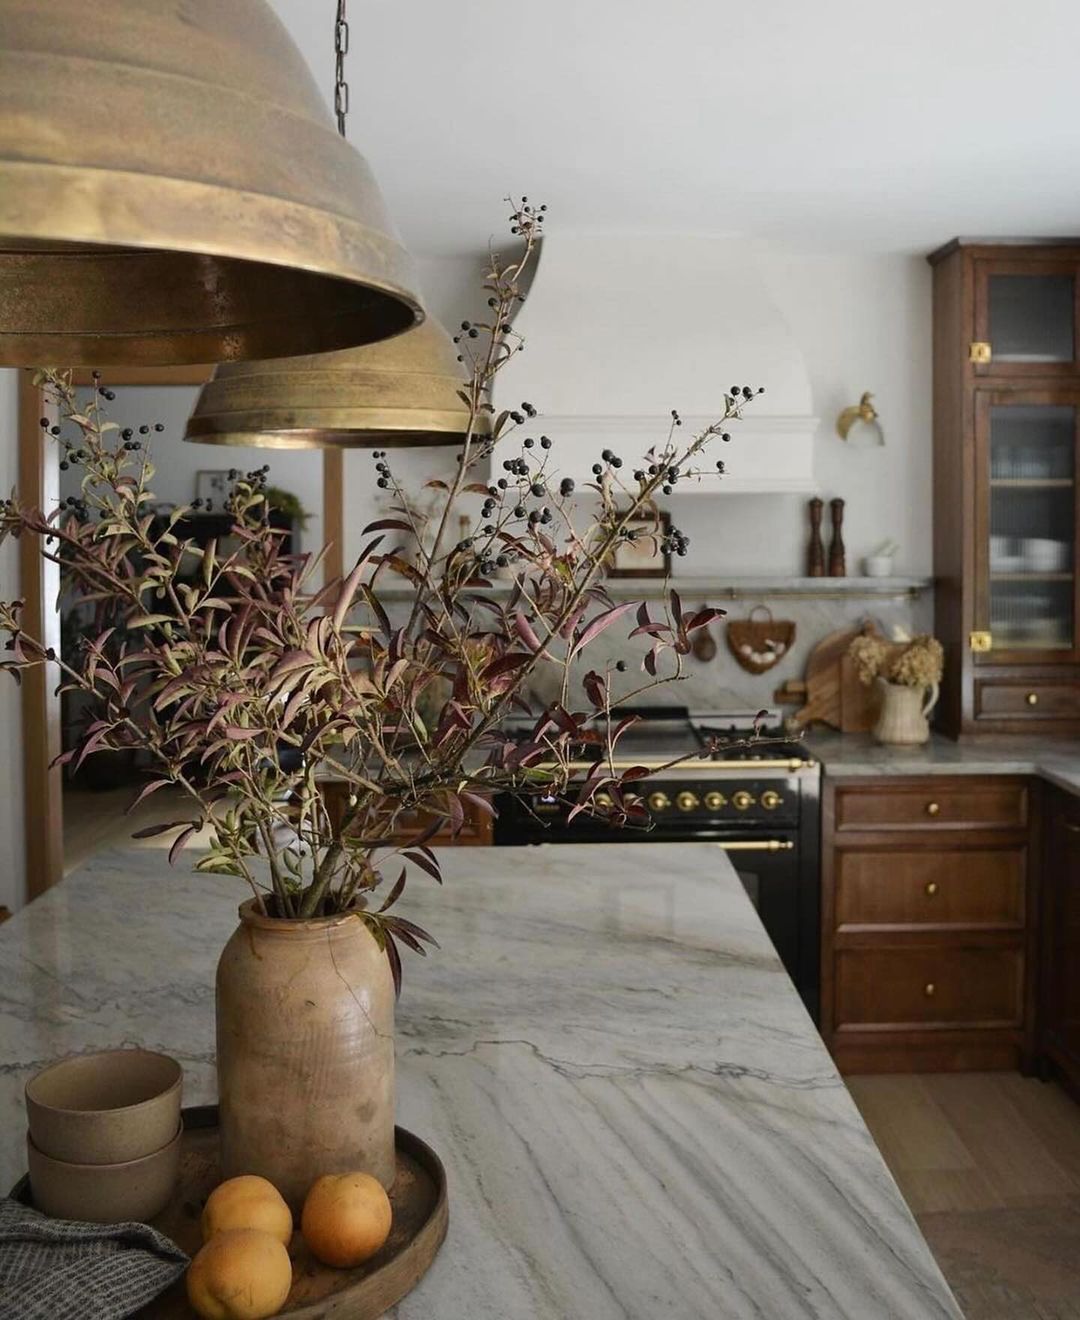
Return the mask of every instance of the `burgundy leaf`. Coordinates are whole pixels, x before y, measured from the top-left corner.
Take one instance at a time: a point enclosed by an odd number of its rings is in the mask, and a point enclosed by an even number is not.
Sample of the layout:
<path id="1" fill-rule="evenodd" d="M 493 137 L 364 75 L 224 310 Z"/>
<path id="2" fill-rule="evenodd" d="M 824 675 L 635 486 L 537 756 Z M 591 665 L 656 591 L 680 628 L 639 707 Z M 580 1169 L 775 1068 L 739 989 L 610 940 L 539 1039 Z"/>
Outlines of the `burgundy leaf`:
<path id="1" fill-rule="evenodd" d="M 634 602 L 624 602 L 604 612 L 592 620 L 583 630 L 577 638 L 570 651 L 571 658 L 587 646 L 607 628 L 629 611 L 635 608 Z"/>

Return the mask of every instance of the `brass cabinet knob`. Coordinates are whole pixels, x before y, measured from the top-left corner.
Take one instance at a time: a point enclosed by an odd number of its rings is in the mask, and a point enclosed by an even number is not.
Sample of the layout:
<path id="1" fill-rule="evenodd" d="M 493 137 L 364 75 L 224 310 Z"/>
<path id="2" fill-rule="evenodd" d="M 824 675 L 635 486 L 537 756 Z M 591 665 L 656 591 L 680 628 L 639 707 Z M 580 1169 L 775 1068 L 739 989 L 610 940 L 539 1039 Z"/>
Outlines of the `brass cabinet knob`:
<path id="1" fill-rule="evenodd" d="M 744 811 L 756 803 L 752 794 L 745 790 L 739 790 L 732 796 L 732 804 L 737 810 Z"/>
<path id="2" fill-rule="evenodd" d="M 671 804 L 670 799 L 662 792 L 654 792 L 649 795 L 648 802 L 649 807 L 652 811 L 659 812 L 667 810 Z"/>
<path id="3" fill-rule="evenodd" d="M 936 985 L 932 982 L 928 982 L 924 987 L 924 995 L 929 998 L 934 997 L 936 990 Z"/>
<path id="4" fill-rule="evenodd" d="M 700 804 L 700 800 L 696 794 L 690 791 L 685 790 L 678 793 L 676 799 L 676 804 L 679 810 L 685 812 L 689 812 L 697 809 Z"/>
<path id="5" fill-rule="evenodd" d="M 613 805 L 613 800 L 610 794 L 603 792 L 595 794 L 595 804 L 603 809 L 610 809 Z"/>
<path id="6" fill-rule="evenodd" d="M 926 895 L 931 897 L 935 895 L 938 890 L 937 882 L 931 881 L 926 884 L 925 889 Z"/>
<path id="7" fill-rule="evenodd" d="M 1026 696 L 1026 703 L 1030 706 L 1037 706 L 1039 699 L 1037 692 L 1029 692 Z"/>
<path id="8" fill-rule="evenodd" d="M 723 793 L 715 790 L 706 793 L 704 801 L 707 808 L 712 811 L 716 811 L 721 809 L 726 805 L 727 800 Z"/>
<path id="9" fill-rule="evenodd" d="M 926 807 L 926 813 L 930 816 L 937 816 L 940 812 L 940 804 L 935 801 L 929 802 Z"/>
<path id="10" fill-rule="evenodd" d="M 770 789 L 765 791 L 762 795 L 760 801 L 763 808 L 767 810 L 773 810 L 782 804 L 783 799 L 780 794 L 775 791 Z"/>

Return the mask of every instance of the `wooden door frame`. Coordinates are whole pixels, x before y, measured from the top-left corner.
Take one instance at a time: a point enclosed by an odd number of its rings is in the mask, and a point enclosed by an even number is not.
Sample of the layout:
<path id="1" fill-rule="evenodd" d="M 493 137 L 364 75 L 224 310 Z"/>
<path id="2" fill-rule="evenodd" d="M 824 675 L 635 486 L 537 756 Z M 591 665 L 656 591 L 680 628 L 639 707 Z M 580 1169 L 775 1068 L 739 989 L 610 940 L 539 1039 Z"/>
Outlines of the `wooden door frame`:
<path id="1" fill-rule="evenodd" d="M 23 673 L 21 700 L 26 899 L 31 901 L 63 878 L 64 851 L 62 791 L 64 770 L 51 764 L 61 750 L 61 706 L 54 675 L 43 665 Z M 50 411 L 42 389 L 33 383 L 34 369 L 20 369 L 18 381 L 18 493 L 25 504 L 47 509 L 59 498 L 58 452 L 45 436 L 39 420 Z M 35 538 L 23 536 L 19 543 L 19 597 L 25 602 L 23 616 L 26 631 L 60 652 L 60 620 L 54 604 L 59 590 L 58 568 L 41 557 Z M 329 548 L 325 562 L 327 578 L 342 577 L 344 517 L 343 498 L 344 461 L 341 449 L 323 450 L 323 537 Z M 108 386 L 204 385 L 214 369 L 209 366 L 111 367 L 107 374 Z M 88 386 L 93 383 L 90 369 L 78 369 L 72 374 L 75 385 Z"/>

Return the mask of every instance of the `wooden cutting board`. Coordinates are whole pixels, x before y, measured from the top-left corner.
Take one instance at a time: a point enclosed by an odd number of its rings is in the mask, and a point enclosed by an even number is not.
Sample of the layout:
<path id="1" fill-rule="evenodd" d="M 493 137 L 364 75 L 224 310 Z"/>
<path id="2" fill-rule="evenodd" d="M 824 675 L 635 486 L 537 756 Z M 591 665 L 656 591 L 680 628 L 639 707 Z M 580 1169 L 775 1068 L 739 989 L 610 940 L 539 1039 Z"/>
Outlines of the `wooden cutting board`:
<path id="1" fill-rule="evenodd" d="M 791 718 L 798 726 L 806 726 L 818 721 L 845 733 L 869 731 L 875 723 L 878 712 L 878 696 L 874 686 L 866 687 L 859 681 L 853 663 L 847 653 L 852 641 L 865 631 L 876 632 L 872 624 L 858 628 L 843 629 L 830 634 L 815 646 L 808 658 L 802 694 L 796 684 L 788 684 L 787 697 L 802 695 L 803 704 Z M 782 690 L 776 695 L 783 700 Z"/>

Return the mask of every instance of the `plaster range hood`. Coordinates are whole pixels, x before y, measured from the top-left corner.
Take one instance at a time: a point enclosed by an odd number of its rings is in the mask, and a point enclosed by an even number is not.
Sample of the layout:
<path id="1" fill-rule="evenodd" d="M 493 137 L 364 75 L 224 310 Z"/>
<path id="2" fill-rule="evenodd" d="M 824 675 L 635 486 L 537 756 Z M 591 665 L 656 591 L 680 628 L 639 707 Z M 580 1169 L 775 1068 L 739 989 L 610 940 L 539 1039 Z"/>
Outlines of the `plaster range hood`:
<path id="1" fill-rule="evenodd" d="M 541 410 L 536 426 L 556 440 L 560 473 L 585 480 L 603 448 L 612 447 L 630 463 L 669 432 L 671 408 L 679 410 L 685 432 L 706 426 L 722 414 L 724 393 L 734 384 L 763 385 L 766 392 L 750 404 L 742 421 L 730 424 L 731 443 L 713 442 L 700 479 L 681 482 L 672 498 L 705 494 L 814 492 L 813 441 L 819 422 L 813 414 L 809 376 L 801 350 L 770 295 L 751 242 L 700 235 L 605 235 L 556 232 L 544 237 L 531 288 L 514 324 L 527 346 L 499 375 L 495 400 L 499 407 L 515 407 L 525 399 Z M 727 472 L 722 477 L 712 469 L 717 458 L 724 458 Z"/>

